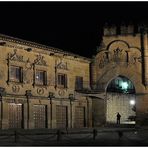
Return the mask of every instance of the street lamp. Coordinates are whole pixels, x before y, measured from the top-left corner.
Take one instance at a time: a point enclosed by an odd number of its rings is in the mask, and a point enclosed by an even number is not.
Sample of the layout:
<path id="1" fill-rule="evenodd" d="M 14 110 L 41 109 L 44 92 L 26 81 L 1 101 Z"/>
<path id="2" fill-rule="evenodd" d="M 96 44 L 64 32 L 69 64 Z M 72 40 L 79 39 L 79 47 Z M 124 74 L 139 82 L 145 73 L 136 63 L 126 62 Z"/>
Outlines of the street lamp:
<path id="1" fill-rule="evenodd" d="M 130 105 L 135 105 L 135 100 L 130 100 Z"/>
<path id="2" fill-rule="evenodd" d="M 75 99 L 73 94 L 69 94 L 69 99 L 72 101 Z"/>
<path id="3" fill-rule="evenodd" d="M 73 117 L 72 110 L 72 104 L 74 103 L 71 103 L 75 100 L 74 95 L 75 94 L 69 94 L 70 106 L 70 115 L 71 125 L 70 123 L 71 129 L 73 127 L 72 122 L 73 124 L 72 115 Z"/>

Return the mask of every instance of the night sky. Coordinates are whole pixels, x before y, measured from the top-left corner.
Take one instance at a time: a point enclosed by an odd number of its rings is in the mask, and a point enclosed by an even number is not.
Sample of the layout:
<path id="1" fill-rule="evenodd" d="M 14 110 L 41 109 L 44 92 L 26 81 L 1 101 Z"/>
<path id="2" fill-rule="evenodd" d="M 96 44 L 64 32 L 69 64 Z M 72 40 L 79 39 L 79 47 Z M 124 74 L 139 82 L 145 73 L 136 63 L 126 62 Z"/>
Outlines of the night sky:
<path id="1" fill-rule="evenodd" d="M 96 53 L 96 47 L 99 46 L 102 36 L 102 29 L 105 22 L 114 23 L 118 25 L 124 21 L 128 23 L 129 22 L 137 23 L 144 20 L 144 21 L 148 20 L 148 2 L 86 2 L 0 2 L 0 33 L 19 38 L 39 43 L 53 47 L 59 48 L 63 50 L 68 51 L 88 57 L 92 57 L 92 55 Z"/>

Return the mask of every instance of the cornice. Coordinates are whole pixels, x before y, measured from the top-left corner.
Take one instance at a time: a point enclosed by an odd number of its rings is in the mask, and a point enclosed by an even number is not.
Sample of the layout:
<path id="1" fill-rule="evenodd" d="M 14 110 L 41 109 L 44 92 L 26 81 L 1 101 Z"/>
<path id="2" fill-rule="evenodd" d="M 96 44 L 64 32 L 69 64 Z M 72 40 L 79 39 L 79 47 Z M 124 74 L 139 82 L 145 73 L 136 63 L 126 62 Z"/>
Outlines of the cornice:
<path id="1" fill-rule="evenodd" d="M 0 38 L 1 40 L 10 42 L 26 46 L 28 46 L 41 49 L 48 51 L 54 52 L 55 53 L 64 54 L 64 55 L 76 57 L 84 60 L 88 62 L 88 64 L 91 60 L 90 58 L 84 57 L 77 54 L 75 54 L 70 52 L 64 51 L 58 48 L 52 47 L 45 45 L 29 41 L 13 37 L 2 34 L 0 34 Z"/>

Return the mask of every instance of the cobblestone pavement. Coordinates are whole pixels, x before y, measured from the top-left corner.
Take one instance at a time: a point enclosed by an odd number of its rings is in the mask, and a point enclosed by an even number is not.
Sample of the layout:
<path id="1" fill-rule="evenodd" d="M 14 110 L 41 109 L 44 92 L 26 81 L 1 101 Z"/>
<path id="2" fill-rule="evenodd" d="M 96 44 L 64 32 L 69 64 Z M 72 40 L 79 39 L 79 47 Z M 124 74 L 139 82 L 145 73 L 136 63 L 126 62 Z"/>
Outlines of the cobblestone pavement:
<path id="1" fill-rule="evenodd" d="M 110 128 L 105 128 L 101 129 L 99 128 L 97 133 L 95 137 L 94 136 L 93 132 L 87 132 L 87 128 L 84 132 L 84 129 L 82 134 L 82 132 L 78 133 L 80 134 L 76 133 L 80 130 L 75 130 L 73 129 L 72 133 L 65 132 L 61 134 L 60 138 L 57 138 L 57 134 L 45 135 L 25 135 L 20 133 L 16 136 L 12 135 L 8 136 L 0 136 L 0 146 L 148 146 L 148 129 L 134 129 L 128 128 L 130 129 Z"/>

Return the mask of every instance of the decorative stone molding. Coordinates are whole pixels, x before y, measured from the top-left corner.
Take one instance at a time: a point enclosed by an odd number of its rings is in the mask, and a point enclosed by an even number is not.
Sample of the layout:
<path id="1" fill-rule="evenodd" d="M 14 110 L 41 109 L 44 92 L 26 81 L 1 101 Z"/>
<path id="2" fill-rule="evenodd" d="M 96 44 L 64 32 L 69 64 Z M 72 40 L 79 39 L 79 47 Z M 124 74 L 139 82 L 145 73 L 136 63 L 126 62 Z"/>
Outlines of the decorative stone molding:
<path id="1" fill-rule="evenodd" d="M 39 55 L 36 56 L 38 57 L 34 60 L 34 64 L 38 65 L 47 66 L 47 64 L 45 60 L 44 61 L 44 56 L 43 56 L 39 54 Z"/>
<path id="2" fill-rule="evenodd" d="M 15 93 L 18 93 L 20 89 L 21 88 L 17 85 L 13 85 L 12 87 L 12 91 Z"/>
<path id="3" fill-rule="evenodd" d="M 120 49 L 119 47 L 113 50 L 114 52 L 114 61 L 119 62 L 121 58 L 123 50 L 124 49 Z"/>
<path id="4" fill-rule="evenodd" d="M 25 69 L 27 70 L 31 70 L 33 65 L 30 61 L 29 57 L 25 63 Z"/>
<path id="5" fill-rule="evenodd" d="M 42 95 L 44 94 L 44 88 L 37 88 L 37 94 Z"/>
<path id="6" fill-rule="evenodd" d="M 33 77 L 30 77 L 30 76 L 34 75 L 33 74 L 32 70 L 33 64 L 30 62 L 29 57 L 25 63 L 25 68 L 23 70 L 23 82 L 27 84 L 34 82 L 33 81 Z M 28 76 L 29 76 L 29 77 L 28 77 Z"/>
<path id="7" fill-rule="evenodd" d="M 6 35 L 0 34 L 0 38 L 3 42 L 8 41 L 6 45 L 8 47 L 19 49 L 24 49 L 26 50 L 26 46 L 28 46 L 30 48 L 37 48 L 52 52 L 52 53 L 67 54 L 72 57 L 77 56 L 78 56 L 79 60 L 83 61 L 84 62 L 90 62 L 90 59 L 85 57 L 80 56 L 69 52 L 64 51 L 60 49 L 54 47 L 50 47 L 45 45 L 43 45 L 36 43 L 20 39 L 12 37 Z M 17 45 L 21 45 L 25 46 L 25 47 L 19 46 Z"/>
<path id="8" fill-rule="evenodd" d="M 15 49 L 14 48 L 14 53 L 10 53 L 8 54 L 8 58 L 11 62 L 12 61 L 25 62 L 23 60 L 23 56 L 17 54 L 17 50 Z"/>
<path id="9" fill-rule="evenodd" d="M 62 89 L 61 88 L 58 92 L 58 95 L 62 97 L 63 96 L 65 95 L 65 91 Z"/>
<path id="10" fill-rule="evenodd" d="M 99 55 L 98 60 L 98 64 L 100 69 L 104 68 L 106 65 L 112 62 L 116 64 L 121 64 L 121 63 L 125 65 L 126 66 L 127 66 L 138 63 L 139 61 L 141 64 L 141 55 L 139 51 L 137 49 L 137 53 L 129 50 L 125 50 L 118 47 L 117 48 L 109 51 L 108 50 L 100 52 Z"/>
<path id="11" fill-rule="evenodd" d="M 14 98 L 12 99 L 5 99 L 5 102 L 8 103 L 15 103 L 15 99 Z"/>
<path id="12" fill-rule="evenodd" d="M 6 88 L 0 87 L 0 96 L 4 96 L 6 94 L 5 89 Z"/>
<path id="13" fill-rule="evenodd" d="M 4 102 L 9 103 L 22 104 L 27 103 L 27 100 L 22 99 L 10 98 L 9 98 L 4 100 L 6 101 Z"/>
<path id="14" fill-rule="evenodd" d="M 59 69 L 68 70 L 67 62 L 65 62 L 61 59 L 59 60 L 57 60 L 56 63 L 56 68 Z"/>

